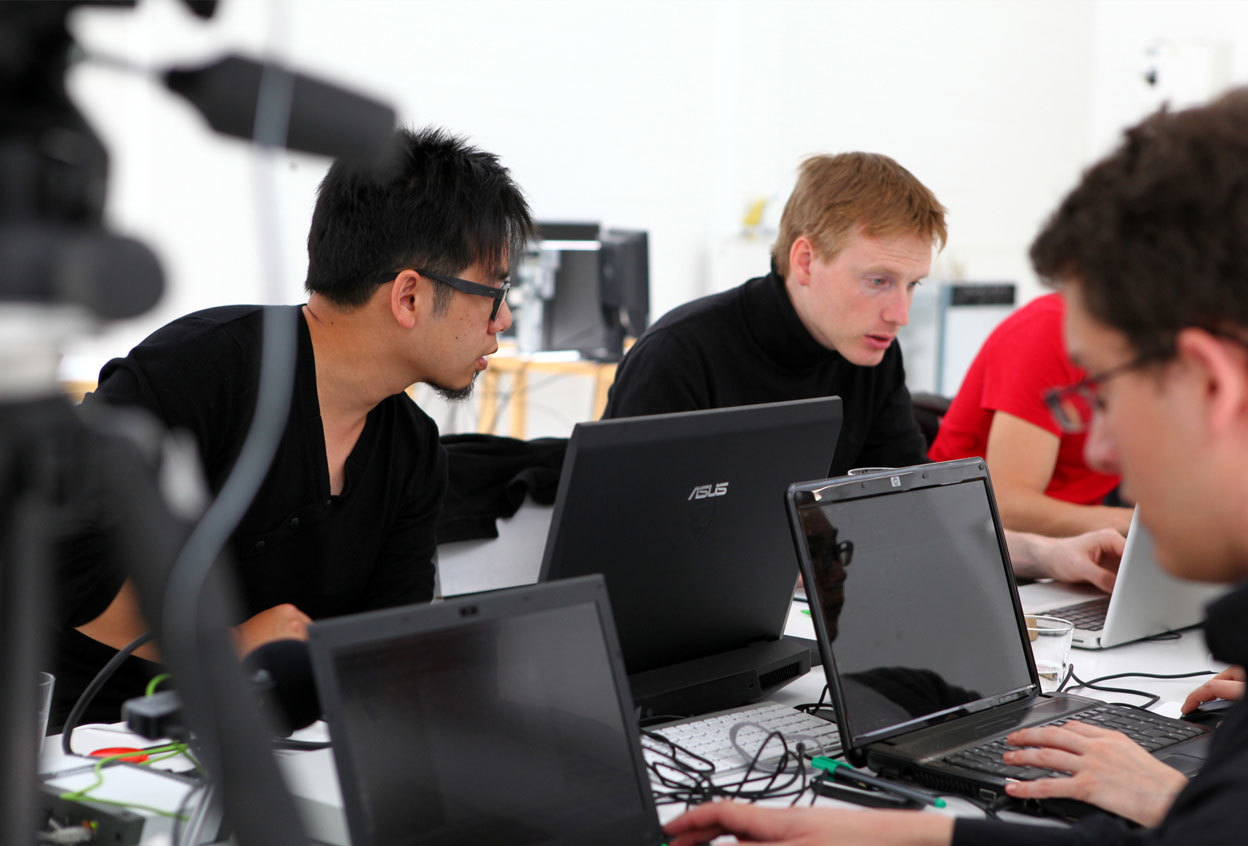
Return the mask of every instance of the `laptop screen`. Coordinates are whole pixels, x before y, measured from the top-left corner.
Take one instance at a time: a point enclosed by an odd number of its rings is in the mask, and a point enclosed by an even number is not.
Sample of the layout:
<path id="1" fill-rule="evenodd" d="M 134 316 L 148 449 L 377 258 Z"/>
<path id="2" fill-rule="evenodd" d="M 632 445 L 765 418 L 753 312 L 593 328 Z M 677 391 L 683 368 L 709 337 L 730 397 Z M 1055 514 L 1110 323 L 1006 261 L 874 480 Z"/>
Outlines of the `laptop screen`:
<path id="1" fill-rule="evenodd" d="M 596 595 L 586 596 L 585 584 L 550 585 L 368 615 L 333 630 L 336 620 L 314 626 L 313 653 L 330 728 L 354 846 L 388 844 L 656 844 L 662 836 L 637 748 L 637 729 L 625 696 L 621 696 L 618 655 L 613 657 L 602 582 L 594 579 Z"/>
<path id="2" fill-rule="evenodd" d="M 958 470 L 946 475 L 947 465 L 925 465 L 877 476 L 795 486 L 790 495 L 806 583 L 831 685 L 838 700 L 843 730 L 852 748 L 954 715 L 974 711 L 1029 694 L 1032 688 L 1029 662 L 1015 607 L 1008 559 L 999 540 L 986 474 L 964 472 L 968 462 L 951 462 Z"/>

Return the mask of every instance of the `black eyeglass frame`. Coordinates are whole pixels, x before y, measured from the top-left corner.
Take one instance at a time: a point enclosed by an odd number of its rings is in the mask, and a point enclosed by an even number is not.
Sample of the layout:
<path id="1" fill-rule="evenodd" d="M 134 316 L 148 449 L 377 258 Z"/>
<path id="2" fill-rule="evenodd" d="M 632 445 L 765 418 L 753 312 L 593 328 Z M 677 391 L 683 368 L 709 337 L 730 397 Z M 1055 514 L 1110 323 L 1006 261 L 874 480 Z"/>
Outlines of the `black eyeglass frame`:
<path id="1" fill-rule="evenodd" d="M 504 281 L 498 286 L 494 286 L 436 273 L 430 271 L 416 269 L 416 273 L 447 285 L 458 291 L 471 295 L 489 297 L 494 300 L 489 320 L 494 323 L 511 287 L 511 281 Z M 402 268 L 392 272 L 379 281 L 384 282 L 389 281 L 402 272 Z"/>
<path id="2" fill-rule="evenodd" d="M 1061 431 L 1067 434 L 1079 434 L 1087 431 L 1090 422 L 1068 412 L 1067 406 L 1073 398 L 1080 398 L 1094 411 L 1104 408 L 1100 395 L 1100 387 L 1111 378 L 1133 371 L 1170 358 L 1173 351 L 1165 350 L 1152 350 L 1140 354 L 1124 363 L 1091 375 L 1072 385 L 1049 389 L 1044 392 L 1044 401 L 1052 417 Z"/>

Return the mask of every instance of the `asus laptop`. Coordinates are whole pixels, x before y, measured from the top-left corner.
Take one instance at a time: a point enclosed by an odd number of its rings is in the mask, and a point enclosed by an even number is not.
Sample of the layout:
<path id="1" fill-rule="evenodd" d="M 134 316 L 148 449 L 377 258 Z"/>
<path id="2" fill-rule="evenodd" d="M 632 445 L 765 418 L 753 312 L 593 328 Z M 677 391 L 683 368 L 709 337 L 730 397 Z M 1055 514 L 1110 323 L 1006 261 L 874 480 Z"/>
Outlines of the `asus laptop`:
<path id="1" fill-rule="evenodd" d="M 1029 614 L 1043 614 L 1068 620 L 1075 624 L 1073 646 L 1089 649 L 1101 649 L 1196 625 L 1203 621 L 1205 606 L 1224 592 L 1224 587 L 1181 580 L 1163 571 L 1155 558 L 1152 536 L 1141 522 L 1138 507 L 1132 518 L 1113 593 L 1106 595 L 1090 587 L 1052 583 L 1041 583 L 1021 586 L 1019 592 L 1024 610 Z"/>
<path id="2" fill-rule="evenodd" d="M 1009 766 L 1000 761 L 1007 733 L 1022 727 L 1072 718 L 1112 726 L 1137 737 L 1160 759 L 1190 775 L 1200 768 L 1207 743 L 1206 728 L 1070 694 L 1042 694 L 986 467 L 982 459 L 968 459 L 791 486 L 788 495 L 790 517 L 827 678 L 837 709 L 845 758 L 887 776 L 911 779 L 935 789 L 990 800 L 1000 796 L 1006 781 L 1054 775 L 1053 771 Z M 1048 803 L 1042 810 L 1072 817 L 1090 808 L 1082 803 Z"/>
<path id="3" fill-rule="evenodd" d="M 655 846 L 665 841 L 641 755 L 638 727 L 629 697 L 604 584 L 598 576 L 314 622 L 309 629 L 309 642 L 318 689 L 333 743 L 333 752 L 352 846 L 493 844 Z"/>
<path id="4" fill-rule="evenodd" d="M 841 424 L 841 399 L 825 398 L 590 422 L 576 425 L 567 450 L 539 578 L 542 582 L 599 572 L 605 577 L 635 702 L 645 715 L 695 715 L 759 700 L 810 669 L 811 642 L 781 637 L 797 578 L 783 495 L 792 482 L 827 475 Z"/>

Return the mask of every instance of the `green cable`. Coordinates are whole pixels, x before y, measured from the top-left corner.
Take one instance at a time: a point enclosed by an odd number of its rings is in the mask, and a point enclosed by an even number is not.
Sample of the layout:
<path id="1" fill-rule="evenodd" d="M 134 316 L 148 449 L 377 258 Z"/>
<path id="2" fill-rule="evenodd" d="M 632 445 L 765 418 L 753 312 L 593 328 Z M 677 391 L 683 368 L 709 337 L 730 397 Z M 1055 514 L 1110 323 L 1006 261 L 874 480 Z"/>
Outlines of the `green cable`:
<path id="1" fill-rule="evenodd" d="M 69 801 L 86 801 L 151 812 L 164 817 L 186 819 L 177 813 L 138 803 L 98 798 L 86 795 L 103 785 L 104 779 L 102 769 L 109 764 L 139 754 L 135 752 L 127 752 L 100 758 L 93 768 L 95 782 L 76 791 L 70 791 L 60 794 L 59 798 Z M 156 758 L 148 757 L 147 765 L 182 753 L 198 766 L 194 758 L 189 755 L 186 744 L 182 743 L 173 743 L 140 751 L 150 756 L 154 754 L 161 756 Z"/>
<path id="2" fill-rule="evenodd" d="M 148 682 L 145 693 L 145 696 L 149 697 L 153 696 L 158 685 L 170 678 L 170 674 L 166 673 L 162 673 L 155 676 Z"/>

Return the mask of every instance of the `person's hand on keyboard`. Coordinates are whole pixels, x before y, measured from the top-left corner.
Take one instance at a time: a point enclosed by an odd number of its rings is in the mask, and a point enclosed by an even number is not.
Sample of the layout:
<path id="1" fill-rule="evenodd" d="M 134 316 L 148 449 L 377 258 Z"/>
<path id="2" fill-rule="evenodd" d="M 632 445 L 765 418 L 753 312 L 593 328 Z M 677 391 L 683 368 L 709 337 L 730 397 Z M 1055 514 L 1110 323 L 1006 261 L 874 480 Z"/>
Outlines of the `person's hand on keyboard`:
<path id="1" fill-rule="evenodd" d="M 1018 799 L 1071 798 L 1087 802 L 1146 826 L 1158 824 L 1188 780 L 1179 771 L 1164 764 L 1122 733 L 1071 720 L 1064 725 L 1022 729 L 1007 736 L 1008 743 L 1022 748 L 1004 753 L 1003 761 L 1010 765 L 1040 767 L 1070 773 L 1070 777 L 1048 778 L 1008 783 L 1005 789 L 1010 796 Z"/>
<path id="2" fill-rule="evenodd" d="M 1112 529 L 1101 529 L 1066 538 L 1052 538 L 1022 532 L 1006 531 L 1007 543 L 1016 576 L 1024 578 L 1049 578 L 1068 583 L 1086 582 L 1107 593 L 1112 591 L 1125 543 L 1123 535 Z"/>
<path id="3" fill-rule="evenodd" d="M 694 846 L 712 841 L 720 835 L 732 834 L 741 842 L 753 844 L 784 844 L 788 846 L 821 846 L 832 843 L 844 845 L 890 843 L 949 843 L 952 837 L 953 819 L 944 815 L 915 813 L 907 811 L 878 811 L 866 812 L 826 808 L 771 808 L 735 802 L 713 802 L 696 807 L 665 825 L 664 829 L 672 838 L 669 846 Z"/>

